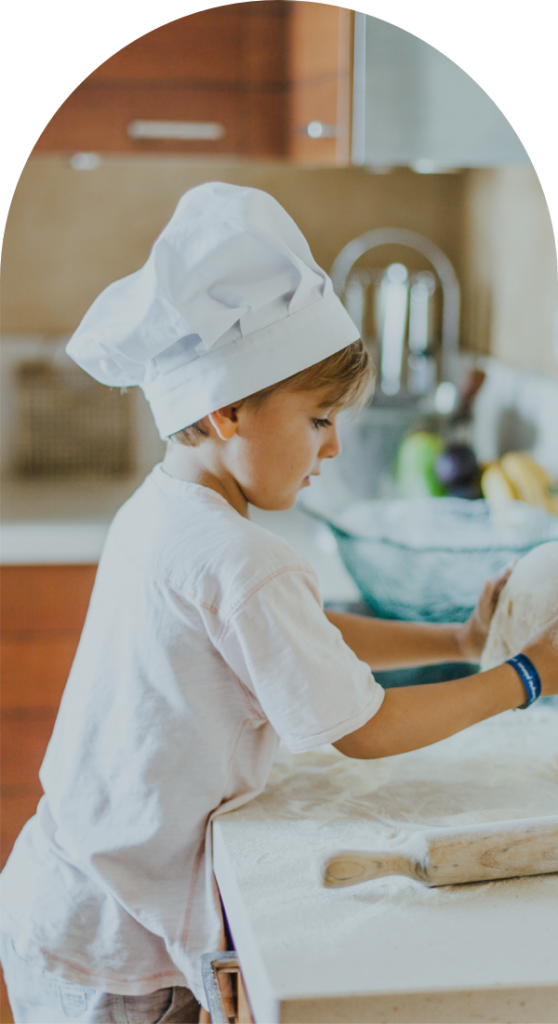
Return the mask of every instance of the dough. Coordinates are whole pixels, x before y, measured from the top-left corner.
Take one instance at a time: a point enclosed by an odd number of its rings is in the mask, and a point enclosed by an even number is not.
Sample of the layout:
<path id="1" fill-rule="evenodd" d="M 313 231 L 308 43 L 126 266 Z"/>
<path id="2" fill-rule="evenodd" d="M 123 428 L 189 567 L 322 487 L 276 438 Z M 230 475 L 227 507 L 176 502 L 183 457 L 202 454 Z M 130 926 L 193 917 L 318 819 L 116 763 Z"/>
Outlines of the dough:
<path id="1" fill-rule="evenodd" d="M 558 615 L 558 540 L 539 545 L 522 558 L 514 568 L 510 577 L 502 591 L 492 620 L 487 641 L 481 660 L 481 669 L 486 670 L 495 667 L 520 652 L 529 640 L 553 618 Z"/>

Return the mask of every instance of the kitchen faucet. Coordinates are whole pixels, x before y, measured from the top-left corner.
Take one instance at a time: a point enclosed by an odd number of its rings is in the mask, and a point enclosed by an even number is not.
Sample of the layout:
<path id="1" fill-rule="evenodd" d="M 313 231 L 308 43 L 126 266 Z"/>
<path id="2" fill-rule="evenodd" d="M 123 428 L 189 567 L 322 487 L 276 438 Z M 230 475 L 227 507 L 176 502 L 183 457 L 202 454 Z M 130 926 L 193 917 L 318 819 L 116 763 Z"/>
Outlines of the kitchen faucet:
<path id="1" fill-rule="evenodd" d="M 336 257 L 331 270 L 333 287 L 361 328 L 364 320 L 365 304 L 363 287 L 366 283 L 363 271 L 350 274 L 354 266 L 365 253 L 380 246 L 396 244 L 413 249 L 423 255 L 431 264 L 440 283 L 442 294 L 441 353 L 440 381 L 455 383 L 458 378 L 458 357 L 460 294 L 459 284 L 452 264 L 443 251 L 431 240 L 411 230 L 399 228 L 379 228 L 367 232 L 350 241 Z M 400 390 L 401 370 L 407 309 L 407 293 L 410 282 L 403 264 L 393 263 L 383 275 L 381 289 L 388 293 L 388 305 L 384 305 L 384 326 L 382 331 L 381 386 L 386 395 L 394 395 Z M 425 295 L 418 292 L 432 292 L 432 274 L 424 273 L 415 277 L 414 286 L 410 287 L 411 309 L 410 335 L 409 339 L 411 355 L 422 357 L 427 344 L 412 338 L 413 291 L 416 303 L 424 303 Z"/>

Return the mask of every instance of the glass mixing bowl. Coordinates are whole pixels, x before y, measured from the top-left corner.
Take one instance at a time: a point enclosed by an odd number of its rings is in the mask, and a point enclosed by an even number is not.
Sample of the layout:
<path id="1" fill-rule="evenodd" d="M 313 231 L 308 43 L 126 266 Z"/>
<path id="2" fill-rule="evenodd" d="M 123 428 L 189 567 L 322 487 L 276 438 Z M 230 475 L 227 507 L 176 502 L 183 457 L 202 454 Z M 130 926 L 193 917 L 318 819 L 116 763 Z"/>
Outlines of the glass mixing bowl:
<path id="1" fill-rule="evenodd" d="M 484 582 L 516 557 L 520 557 L 541 542 L 558 539 L 558 518 L 522 502 L 512 501 L 491 513 L 486 501 L 452 498 L 427 498 L 419 499 L 368 500 L 349 504 L 332 515 L 306 505 L 305 510 L 328 524 L 335 537 L 342 560 L 361 591 L 373 614 L 385 618 L 432 622 L 464 622 L 475 606 Z"/>

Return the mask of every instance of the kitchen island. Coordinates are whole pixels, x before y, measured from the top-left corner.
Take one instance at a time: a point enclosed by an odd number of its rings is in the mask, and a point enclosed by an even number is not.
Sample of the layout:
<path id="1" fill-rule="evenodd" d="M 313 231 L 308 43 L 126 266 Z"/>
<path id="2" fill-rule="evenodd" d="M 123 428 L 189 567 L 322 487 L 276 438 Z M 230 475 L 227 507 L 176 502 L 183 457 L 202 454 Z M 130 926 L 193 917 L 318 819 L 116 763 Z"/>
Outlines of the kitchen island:
<path id="1" fill-rule="evenodd" d="M 281 751 L 265 793 L 239 810 L 216 817 L 213 826 L 214 868 L 254 1016 L 257 1024 L 327 1022 L 409 1022 L 426 1024 L 464 1022 L 556 1022 L 558 1006 L 558 874 L 430 889 L 406 877 L 388 877 L 341 889 L 322 889 L 315 869 L 318 858 L 337 849 L 398 846 L 416 829 L 557 814 L 558 802 L 558 709 L 552 700 L 522 713 L 509 712 L 424 750 L 371 762 L 350 761 L 329 746 L 298 756 Z"/>

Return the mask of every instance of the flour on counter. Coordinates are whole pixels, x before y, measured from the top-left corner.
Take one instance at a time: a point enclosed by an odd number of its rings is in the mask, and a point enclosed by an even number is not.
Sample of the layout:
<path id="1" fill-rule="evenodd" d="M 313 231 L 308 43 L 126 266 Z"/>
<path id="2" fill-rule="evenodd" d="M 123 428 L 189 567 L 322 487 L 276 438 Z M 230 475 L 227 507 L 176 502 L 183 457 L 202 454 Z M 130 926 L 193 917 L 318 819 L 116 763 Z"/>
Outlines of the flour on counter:
<path id="1" fill-rule="evenodd" d="M 397 847 L 416 830 L 558 814 L 558 707 L 551 702 L 520 712 L 507 712 L 422 750 L 373 761 L 352 761 L 328 746 L 296 756 L 281 747 L 264 794 L 222 820 L 227 826 L 227 841 L 236 849 L 253 909 L 264 924 L 273 890 L 275 919 L 296 915 L 298 941 L 314 942 L 318 928 L 322 947 L 329 933 L 336 942 L 368 925 L 372 918 L 402 913 L 407 921 L 412 909 L 483 900 L 494 886 L 525 892 L 534 879 L 523 878 L 431 888 L 411 879 L 397 876 L 375 879 L 347 889 L 324 889 L 317 878 L 316 863 L 321 856 L 341 848 Z M 279 897 L 276 882 L 278 871 L 289 883 Z M 274 929 L 275 943 L 281 944 L 281 928 Z M 340 915 L 341 905 L 351 911 Z"/>
<path id="2" fill-rule="evenodd" d="M 318 859 L 339 849 L 397 846 L 417 829 L 558 814 L 558 704 L 540 702 L 526 711 L 508 712 L 423 750 L 371 762 L 346 759 L 330 746 L 297 756 L 281 749 L 265 793 L 239 809 L 216 819 L 214 826 L 217 876 L 239 954 L 253 970 L 249 982 L 286 1007 L 284 1017 L 264 1012 L 261 1020 L 466 1021 L 552 1020 L 558 982 L 556 924 L 558 909 L 558 874 L 430 888 L 408 877 L 390 876 L 339 889 L 323 888 L 316 869 Z M 529 1019 L 508 1008 L 522 986 L 527 993 L 546 992 L 547 1006 L 537 1005 Z M 475 1011 L 468 1001 L 470 992 L 479 1001 Z"/>
<path id="3" fill-rule="evenodd" d="M 361 830 L 363 820 L 370 822 L 374 837 L 404 841 L 416 829 L 494 821 L 558 813 L 558 714 L 555 706 L 544 704 L 526 713 L 508 712 L 422 750 L 372 761 L 362 761 L 345 758 L 332 747 L 324 747 L 303 755 L 293 755 L 281 747 L 267 790 L 256 802 L 283 817 L 307 817 L 336 828 L 338 838 L 344 840 L 344 828 L 357 819 Z"/>

